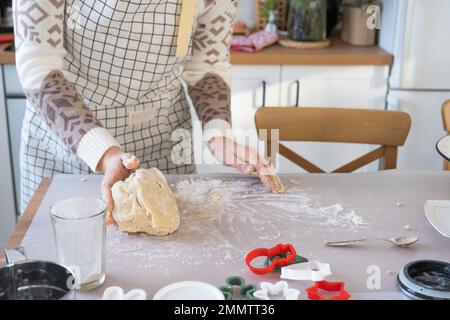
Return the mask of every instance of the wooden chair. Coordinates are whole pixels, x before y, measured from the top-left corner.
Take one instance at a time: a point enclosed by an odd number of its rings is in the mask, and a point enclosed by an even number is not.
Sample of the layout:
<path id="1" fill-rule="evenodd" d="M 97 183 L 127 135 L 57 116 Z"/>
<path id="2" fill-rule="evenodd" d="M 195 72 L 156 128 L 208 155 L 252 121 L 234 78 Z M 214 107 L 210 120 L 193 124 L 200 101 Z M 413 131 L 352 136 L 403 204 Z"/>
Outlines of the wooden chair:
<path id="1" fill-rule="evenodd" d="M 367 165 L 376 160 L 383 159 L 380 170 L 396 169 L 398 147 L 404 145 L 411 126 L 411 119 L 409 115 L 403 112 L 375 110 L 321 108 L 271 107 L 262 107 L 256 113 L 255 117 L 256 129 L 267 129 L 266 148 L 267 155 L 271 158 L 271 130 L 279 129 L 279 141 L 299 141 L 352 143 L 376 145 L 380 145 L 380 147 L 357 159 L 333 171 L 335 173 L 349 173 Z M 302 168 L 311 173 L 324 173 L 323 170 L 279 142 L 279 153 Z"/>
<path id="2" fill-rule="evenodd" d="M 444 129 L 450 136 L 450 100 L 448 100 L 443 104 L 442 109 L 442 115 L 443 119 Z M 444 170 L 450 171 L 450 162 L 446 160 L 444 160 Z"/>

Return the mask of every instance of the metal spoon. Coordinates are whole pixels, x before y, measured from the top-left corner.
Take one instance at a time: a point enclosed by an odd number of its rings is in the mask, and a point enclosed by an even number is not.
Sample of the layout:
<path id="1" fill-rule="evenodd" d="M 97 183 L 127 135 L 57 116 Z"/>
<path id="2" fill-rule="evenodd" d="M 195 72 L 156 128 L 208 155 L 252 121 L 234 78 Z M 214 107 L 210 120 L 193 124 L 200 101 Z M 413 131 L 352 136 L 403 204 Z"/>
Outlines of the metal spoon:
<path id="1" fill-rule="evenodd" d="M 367 238 L 351 240 L 337 241 L 325 241 L 325 245 L 328 246 L 333 246 L 338 247 L 345 246 L 349 246 L 370 240 L 381 240 L 386 241 L 394 245 L 401 247 L 406 247 L 411 245 L 415 243 L 419 240 L 419 237 L 411 236 L 405 236 L 407 237 L 389 238 L 376 237 L 372 238 Z"/>

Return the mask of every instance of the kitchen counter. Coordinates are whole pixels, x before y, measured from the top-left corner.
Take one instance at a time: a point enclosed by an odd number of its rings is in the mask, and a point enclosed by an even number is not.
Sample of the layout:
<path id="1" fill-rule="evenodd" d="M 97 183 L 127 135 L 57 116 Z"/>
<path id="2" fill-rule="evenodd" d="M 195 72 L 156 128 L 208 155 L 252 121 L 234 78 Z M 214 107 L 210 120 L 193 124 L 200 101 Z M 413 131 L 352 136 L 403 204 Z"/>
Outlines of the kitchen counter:
<path id="1" fill-rule="evenodd" d="M 14 64 L 15 62 L 15 53 L 11 51 L 6 51 L 7 48 L 11 46 L 11 44 L 9 43 L 4 43 L 0 44 L 0 64 Z"/>
<path id="2" fill-rule="evenodd" d="M 277 44 L 264 49 L 257 53 L 231 52 L 231 62 L 235 65 L 391 65 L 393 62 L 393 56 L 377 46 L 367 47 L 357 47 L 347 45 L 338 39 L 333 37 L 330 47 L 322 49 L 306 50 L 296 50 L 283 47 Z M 14 52 L 4 51 L 10 44 L 0 44 L 0 64 L 15 64 L 15 59 Z"/>
<path id="3" fill-rule="evenodd" d="M 278 44 L 266 48 L 257 53 L 232 52 L 231 57 L 232 64 L 237 65 L 382 65 L 392 65 L 394 56 L 382 49 L 376 46 L 366 47 L 361 47 L 351 46 L 344 43 L 337 38 L 332 38 L 329 48 L 319 49 L 297 50 L 283 47 Z"/>
<path id="4" fill-rule="evenodd" d="M 245 267 L 244 258 L 247 252 L 256 247 L 271 247 L 277 243 L 292 243 L 303 257 L 330 263 L 333 274 L 329 281 L 344 281 L 353 299 L 405 299 L 397 287 L 395 273 L 408 262 L 420 259 L 450 260 L 448 241 L 429 224 L 423 212 L 424 202 L 428 199 L 445 199 L 448 195 L 448 173 L 417 171 L 386 171 L 377 173 L 345 174 L 287 175 L 281 176 L 287 188 L 287 194 L 277 195 L 268 193 L 256 178 L 237 175 L 209 176 L 215 180 L 214 185 L 223 197 L 223 203 L 211 202 L 207 190 L 196 188 L 196 183 L 205 183 L 206 176 L 197 175 L 185 176 L 168 175 L 168 180 L 173 184 L 182 217 L 182 224 L 174 234 L 168 237 L 152 237 L 144 235 L 127 235 L 112 227 L 108 228 L 106 263 L 107 276 L 104 286 L 89 292 L 77 292 L 77 299 L 99 299 L 106 287 L 114 285 L 122 286 L 127 291 L 136 287 L 146 290 L 150 299 L 158 289 L 172 282 L 186 280 L 200 280 L 219 286 L 224 284 L 226 277 L 233 275 L 243 276 L 248 283 L 273 282 L 280 280 L 276 273 L 261 277 L 253 274 Z M 48 180 L 44 181 L 7 246 L 24 245 L 30 259 L 57 260 L 48 208 L 56 202 L 74 196 L 98 195 L 102 176 L 94 175 L 86 177 L 61 175 L 55 177 L 47 191 Z M 348 248 L 332 248 L 324 246 L 324 240 L 339 240 L 352 238 L 385 236 L 385 237 L 405 235 L 419 235 L 420 241 L 412 247 L 400 248 L 381 242 L 375 242 Z M 380 270 L 381 289 L 369 290 L 366 285 L 370 266 L 377 266 Z M 301 290 L 300 300 L 306 298 L 304 291 L 311 283 L 290 281 L 291 286 Z M 408 224 L 413 228 L 408 233 L 403 227 Z M 404 205 L 398 208 L 398 201 Z M 188 179 L 192 185 L 184 183 Z"/>

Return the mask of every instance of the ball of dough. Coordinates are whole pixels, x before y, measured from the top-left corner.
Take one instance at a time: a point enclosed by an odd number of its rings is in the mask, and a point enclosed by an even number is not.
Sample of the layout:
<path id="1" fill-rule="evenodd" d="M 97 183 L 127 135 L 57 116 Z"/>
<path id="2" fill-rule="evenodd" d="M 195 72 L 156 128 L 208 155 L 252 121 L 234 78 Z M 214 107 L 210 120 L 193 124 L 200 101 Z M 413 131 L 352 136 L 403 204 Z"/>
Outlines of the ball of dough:
<path id="1" fill-rule="evenodd" d="M 114 203 L 113 217 L 121 231 L 132 233 L 137 233 L 144 232 L 153 235 L 164 236 L 172 233 L 179 227 L 180 221 L 180 217 L 175 197 L 170 188 L 164 175 L 156 168 L 150 169 L 139 169 L 124 181 L 120 181 L 114 184 L 112 191 Z"/>

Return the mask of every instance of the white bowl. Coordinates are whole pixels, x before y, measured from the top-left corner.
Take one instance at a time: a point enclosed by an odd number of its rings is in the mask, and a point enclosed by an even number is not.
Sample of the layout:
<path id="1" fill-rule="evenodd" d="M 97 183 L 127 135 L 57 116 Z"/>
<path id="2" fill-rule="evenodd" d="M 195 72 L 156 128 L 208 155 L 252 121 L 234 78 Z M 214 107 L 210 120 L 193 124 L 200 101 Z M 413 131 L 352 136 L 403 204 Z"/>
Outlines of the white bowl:
<path id="1" fill-rule="evenodd" d="M 204 282 L 194 281 L 185 281 L 181 282 L 174 283 L 164 287 L 157 292 L 152 300 L 225 300 L 223 293 L 217 288 L 210 284 Z"/>

